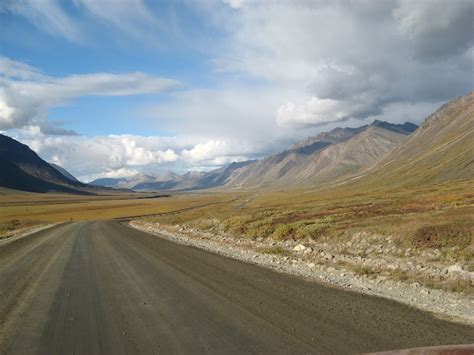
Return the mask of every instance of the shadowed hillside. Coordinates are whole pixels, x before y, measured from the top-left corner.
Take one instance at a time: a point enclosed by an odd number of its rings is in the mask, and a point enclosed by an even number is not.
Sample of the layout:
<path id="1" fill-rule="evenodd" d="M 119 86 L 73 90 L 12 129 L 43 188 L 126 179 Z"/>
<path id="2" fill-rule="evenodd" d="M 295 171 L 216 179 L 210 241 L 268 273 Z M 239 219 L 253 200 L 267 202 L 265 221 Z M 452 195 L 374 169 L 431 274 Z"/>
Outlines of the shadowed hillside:
<path id="1" fill-rule="evenodd" d="M 78 181 L 73 178 L 69 178 L 66 171 L 62 168 L 53 166 L 42 159 L 33 151 L 27 146 L 7 136 L 0 134 L 0 186 L 12 189 L 33 192 L 61 192 L 87 194 L 111 191 L 104 188 L 93 187 Z"/>

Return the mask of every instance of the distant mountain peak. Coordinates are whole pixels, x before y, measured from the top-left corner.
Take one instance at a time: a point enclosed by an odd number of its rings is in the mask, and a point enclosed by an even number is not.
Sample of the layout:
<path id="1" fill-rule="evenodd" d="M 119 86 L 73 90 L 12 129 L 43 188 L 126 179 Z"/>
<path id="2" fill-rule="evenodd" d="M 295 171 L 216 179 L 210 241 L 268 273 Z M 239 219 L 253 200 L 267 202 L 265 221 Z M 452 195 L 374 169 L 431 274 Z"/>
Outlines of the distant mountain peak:
<path id="1" fill-rule="evenodd" d="M 397 124 L 384 121 L 376 120 L 374 120 L 371 125 L 372 126 L 380 127 L 389 130 L 405 134 L 410 134 L 415 131 L 418 127 L 417 125 L 409 122 L 406 122 L 402 124 Z"/>
<path id="2" fill-rule="evenodd" d="M 327 132 L 321 132 L 316 135 L 304 139 L 292 145 L 290 149 L 300 149 L 314 144 L 318 142 L 323 143 L 339 143 L 349 139 L 372 126 L 380 127 L 389 130 L 407 135 L 415 131 L 419 127 L 413 123 L 407 122 L 401 124 L 397 124 L 378 120 L 374 120 L 371 124 L 353 128 L 351 127 L 337 127 Z"/>

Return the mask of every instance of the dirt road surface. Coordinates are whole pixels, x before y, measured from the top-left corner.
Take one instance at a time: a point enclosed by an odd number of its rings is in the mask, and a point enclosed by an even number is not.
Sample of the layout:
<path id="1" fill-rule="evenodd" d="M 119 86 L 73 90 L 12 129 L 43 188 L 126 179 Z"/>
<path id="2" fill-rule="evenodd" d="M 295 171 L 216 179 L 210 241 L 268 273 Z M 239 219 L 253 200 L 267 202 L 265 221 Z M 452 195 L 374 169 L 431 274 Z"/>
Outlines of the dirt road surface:
<path id="1" fill-rule="evenodd" d="M 350 353 L 474 342 L 474 327 L 453 323 L 438 319 L 429 314 L 389 300 L 338 290 L 186 246 L 176 244 L 158 237 L 132 229 L 113 221 L 67 223 L 36 233 L 0 246 L 0 354 L 126 354 L 139 353 L 188 354 L 211 353 L 225 354 L 240 353 Z"/>

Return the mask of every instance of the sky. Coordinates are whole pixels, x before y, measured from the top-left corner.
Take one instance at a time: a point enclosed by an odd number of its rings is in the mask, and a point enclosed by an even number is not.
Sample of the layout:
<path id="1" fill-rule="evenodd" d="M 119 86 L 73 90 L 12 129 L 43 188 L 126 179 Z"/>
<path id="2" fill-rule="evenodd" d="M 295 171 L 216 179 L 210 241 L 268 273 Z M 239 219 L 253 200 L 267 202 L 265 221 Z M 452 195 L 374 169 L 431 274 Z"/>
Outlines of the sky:
<path id="1" fill-rule="evenodd" d="M 282 150 L 295 141 L 338 126 L 360 126 L 376 119 L 399 123 L 408 121 L 419 123 L 446 101 L 474 90 L 474 2 L 470 0 L 362 0 L 262 1 L 240 0 L 149 1 L 145 0 L 3 0 L 0 4 L 0 132 L 27 144 L 46 160 L 60 165 L 85 182 L 100 177 L 120 177 L 171 170 L 181 173 L 191 170 L 209 170 L 232 162 L 258 158 Z"/>

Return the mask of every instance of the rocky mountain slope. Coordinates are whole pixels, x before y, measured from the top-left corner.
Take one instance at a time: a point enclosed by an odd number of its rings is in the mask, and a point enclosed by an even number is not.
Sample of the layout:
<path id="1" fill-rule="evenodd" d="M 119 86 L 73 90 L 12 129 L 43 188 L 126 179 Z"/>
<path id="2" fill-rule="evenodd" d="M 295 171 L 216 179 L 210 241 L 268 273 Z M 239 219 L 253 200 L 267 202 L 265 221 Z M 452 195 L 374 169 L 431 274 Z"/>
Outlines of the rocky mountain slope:
<path id="1" fill-rule="evenodd" d="M 408 135 L 414 131 L 417 126 L 410 123 L 406 123 L 402 125 L 392 124 L 375 120 L 373 124 L 355 128 L 337 128 L 329 132 L 321 133 L 314 137 L 308 138 L 294 145 L 291 149 L 248 165 L 244 168 L 235 173 L 228 186 L 235 187 L 283 186 L 305 184 L 318 184 L 332 182 L 336 179 L 341 179 L 369 167 L 406 139 Z"/>
<path id="2" fill-rule="evenodd" d="M 442 183 L 449 181 L 474 179 L 474 92 L 450 101 L 426 119 L 416 132 L 409 137 L 403 144 L 398 146 L 379 162 L 362 174 L 362 178 L 359 183 L 367 185 L 380 185 L 382 181 L 384 185 L 413 185 Z"/>

